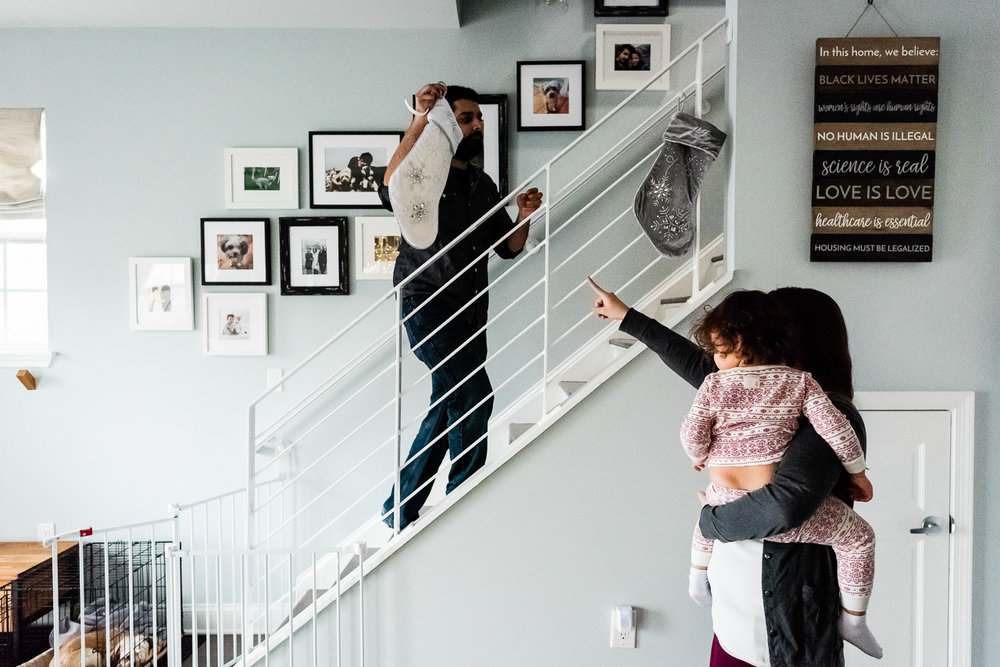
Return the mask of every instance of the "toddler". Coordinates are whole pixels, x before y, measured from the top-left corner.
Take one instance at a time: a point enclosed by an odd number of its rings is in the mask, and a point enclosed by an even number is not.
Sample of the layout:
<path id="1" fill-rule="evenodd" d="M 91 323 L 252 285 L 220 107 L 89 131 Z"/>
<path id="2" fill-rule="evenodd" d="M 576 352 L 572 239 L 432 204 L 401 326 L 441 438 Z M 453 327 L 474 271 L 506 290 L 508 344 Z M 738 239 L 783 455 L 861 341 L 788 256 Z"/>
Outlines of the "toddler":
<path id="1" fill-rule="evenodd" d="M 767 294 L 755 290 L 730 293 L 718 306 L 707 311 L 695 327 L 695 340 L 712 355 L 719 370 L 706 378 L 680 431 L 684 449 L 697 471 L 709 467 L 710 483 L 705 492 L 708 503 L 715 505 L 730 502 L 768 483 L 798 426 L 798 418 L 805 415 L 820 436 L 825 439 L 851 476 L 851 497 L 863 502 L 872 498 L 872 486 L 865 473 L 865 457 L 857 436 L 845 416 L 836 408 L 810 374 L 785 366 L 785 338 L 779 309 Z M 802 542 L 829 545 L 835 550 L 843 611 L 839 624 L 843 638 L 874 658 L 882 658 L 882 649 L 869 630 L 865 616 L 873 584 L 875 541 L 872 527 L 841 500 L 830 495 L 802 526 L 766 539 L 782 542 Z M 693 542 L 689 594 L 702 606 L 712 603 L 707 574 L 713 542 L 703 537 L 696 523 Z"/>

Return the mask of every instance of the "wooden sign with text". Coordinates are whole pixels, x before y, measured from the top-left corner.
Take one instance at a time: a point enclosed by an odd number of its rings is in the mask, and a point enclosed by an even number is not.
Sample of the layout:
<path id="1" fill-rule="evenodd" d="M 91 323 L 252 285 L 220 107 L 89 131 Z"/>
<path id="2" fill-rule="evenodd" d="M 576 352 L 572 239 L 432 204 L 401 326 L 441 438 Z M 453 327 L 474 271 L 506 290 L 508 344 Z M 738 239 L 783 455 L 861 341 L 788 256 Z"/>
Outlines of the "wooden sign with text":
<path id="1" fill-rule="evenodd" d="M 940 38 L 820 38 L 816 43 L 811 252 L 811 261 L 931 261 L 932 249 L 934 182 Z"/>

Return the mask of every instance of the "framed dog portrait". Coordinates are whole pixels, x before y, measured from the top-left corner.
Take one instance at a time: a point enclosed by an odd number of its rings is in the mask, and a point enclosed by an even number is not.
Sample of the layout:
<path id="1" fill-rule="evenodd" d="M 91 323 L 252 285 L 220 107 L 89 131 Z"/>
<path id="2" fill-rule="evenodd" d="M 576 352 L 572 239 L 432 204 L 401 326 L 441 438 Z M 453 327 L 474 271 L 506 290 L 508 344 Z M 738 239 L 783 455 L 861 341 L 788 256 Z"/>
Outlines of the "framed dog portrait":
<path id="1" fill-rule="evenodd" d="M 214 355 L 262 356 L 267 354 L 268 344 L 267 299 L 264 293 L 211 293 L 203 295 L 204 326 L 205 334 L 205 352 Z"/>
<path id="2" fill-rule="evenodd" d="M 597 24 L 596 29 L 596 75 L 595 87 L 600 90 L 634 90 L 643 85 L 670 63 L 670 24 Z M 664 73 L 649 86 L 649 90 L 669 90 L 669 73 Z"/>
<path id="3" fill-rule="evenodd" d="M 282 295 L 349 295 L 348 268 L 348 246 L 347 217 L 284 217 L 279 219 L 279 237 L 281 276 L 280 283 Z"/>
<path id="4" fill-rule="evenodd" d="M 310 208 L 378 208 L 382 205 L 377 193 L 378 186 L 382 181 L 389 161 L 399 144 L 403 132 L 325 132 L 315 131 L 309 133 Z"/>
<path id="5" fill-rule="evenodd" d="M 130 329 L 135 330 L 192 330 L 194 326 L 192 271 L 192 260 L 188 257 L 129 257 L 130 313 Z"/>
<path id="6" fill-rule="evenodd" d="M 354 256 L 355 276 L 356 280 L 375 280 L 392 278 L 401 238 L 399 226 L 395 218 L 390 216 L 358 217 L 355 220 L 354 245 Z"/>
<path id="7" fill-rule="evenodd" d="M 594 0 L 594 16 L 600 17 L 605 16 L 621 17 L 650 16 L 668 16 L 668 0 Z"/>
<path id="8" fill-rule="evenodd" d="M 585 99 L 584 94 L 584 60 L 572 61 L 518 61 L 517 66 L 517 77 L 518 131 L 571 130 L 584 130 Z"/>
<path id="9" fill-rule="evenodd" d="M 270 258 L 270 218 L 201 218 L 201 243 L 202 285 L 271 285 Z"/>
<path id="10" fill-rule="evenodd" d="M 298 148 L 226 148 L 224 152 L 225 184 L 225 208 L 230 209 L 299 209 Z"/>

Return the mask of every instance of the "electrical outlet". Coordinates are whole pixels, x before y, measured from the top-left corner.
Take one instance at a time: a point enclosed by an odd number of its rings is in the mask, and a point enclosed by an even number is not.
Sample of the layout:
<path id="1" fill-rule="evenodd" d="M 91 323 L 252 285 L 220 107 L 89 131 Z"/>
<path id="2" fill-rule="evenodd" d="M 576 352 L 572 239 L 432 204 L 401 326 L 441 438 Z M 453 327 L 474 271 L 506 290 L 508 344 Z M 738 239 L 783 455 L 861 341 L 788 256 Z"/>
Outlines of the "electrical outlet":
<path id="1" fill-rule="evenodd" d="M 55 536 L 55 524 L 51 523 L 41 523 L 37 525 L 38 541 L 44 541 Z"/>
<path id="2" fill-rule="evenodd" d="M 620 621 L 617 609 L 612 611 L 611 618 L 611 635 L 610 646 L 613 648 L 636 648 L 636 634 L 635 611 L 633 610 L 631 615 L 632 619 L 631 626 L 627 629 L 619 629 Z"/>

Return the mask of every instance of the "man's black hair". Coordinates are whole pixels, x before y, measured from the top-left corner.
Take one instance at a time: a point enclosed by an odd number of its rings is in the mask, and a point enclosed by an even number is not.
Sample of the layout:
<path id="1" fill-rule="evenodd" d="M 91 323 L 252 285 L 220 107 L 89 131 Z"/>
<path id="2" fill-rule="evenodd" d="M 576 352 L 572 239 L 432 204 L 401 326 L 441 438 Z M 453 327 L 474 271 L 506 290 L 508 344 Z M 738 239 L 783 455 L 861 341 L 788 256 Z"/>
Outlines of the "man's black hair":
<path id="1" fill-rule="evenodd" d="M 479 97 L 475 90 L 467 87 L 455 85 L 453 86 L 449 85 L 445 97 L 449 104 L 453 107 L 455 102 L 462 99 L 466 99 L 479 104 Z"/>

